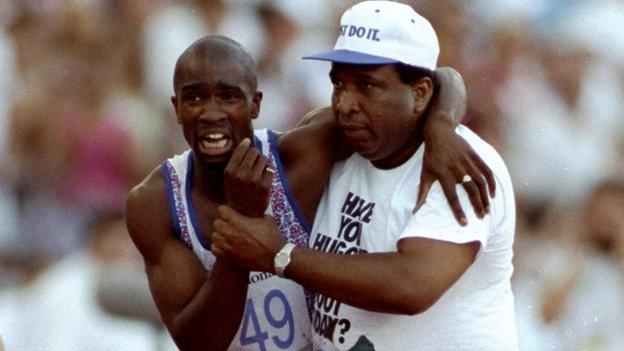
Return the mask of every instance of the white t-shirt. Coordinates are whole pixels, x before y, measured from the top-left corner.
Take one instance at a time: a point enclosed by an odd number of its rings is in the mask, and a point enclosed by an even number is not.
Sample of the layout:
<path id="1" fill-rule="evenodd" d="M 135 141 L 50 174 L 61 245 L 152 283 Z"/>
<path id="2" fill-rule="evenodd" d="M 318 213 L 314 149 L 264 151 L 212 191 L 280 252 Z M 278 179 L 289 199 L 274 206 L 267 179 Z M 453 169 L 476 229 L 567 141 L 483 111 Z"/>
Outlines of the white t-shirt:
<path id="1" fill-rule="evenodd" d="M 434 184 L 424 205 L 416 214 L 412 215 L 418 189 L 424 150 L 422 146 L 407 162 L 391 170 L 377 169 L 367 160 L 356 154 L 334 166 L 331 177 L 318 209 L 309 246 L 320 251 L 346 254 L 358 252 L 397 252 L 397 241 L 403 238 L 420 237 L 457 243 L 480 242 L 480 249 L 475 261 L 464 274 L 436 303 L 423 313 L 413 316 L 369 312 L 319 295 L 315 297 L 312 319 L 314 350 L 349 350 L 357 344 L 373 346 L 375 350 L 517 350 L 513 300 L 510 282 L 512 271 L 512 249 L 515 221 L 515 207 L 512 185 L 505 165 L 495 150 L 464 126 L 458 126 L 457 133 L 467 140 L 494 172 L 497 184 L 497 195 L 491 202 L 491 213 L 481 220 L 475 216 L 466 192 L 458 184 L 458 195 L 470 223 L 465 227 L 459 226 L 439 184 Z M 326 329 L 334 323 L 333 334 Z"/>

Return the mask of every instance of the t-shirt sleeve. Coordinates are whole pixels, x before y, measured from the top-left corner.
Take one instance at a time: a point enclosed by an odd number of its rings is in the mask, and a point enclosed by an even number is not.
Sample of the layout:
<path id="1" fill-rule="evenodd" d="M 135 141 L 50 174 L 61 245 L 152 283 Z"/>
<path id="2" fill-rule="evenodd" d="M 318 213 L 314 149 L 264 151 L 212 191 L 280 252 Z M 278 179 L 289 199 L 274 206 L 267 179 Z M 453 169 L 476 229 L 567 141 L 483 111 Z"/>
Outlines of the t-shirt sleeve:
<path id="1" fill-rule="evenodd" d="M 410 219 L 406 227 L 400 235 L 399 239 L 414 237 L 418 237 L 444 241 L 461 244 L 477 241 L 480 242 L 479 256 L 487 244 L 488 234 L 488 230 L 491 218 L 489 214 L 482 219 L 476 217 L 473 207 L 466 192 L 461 185 L 457 185 L 457 192 L 460 203 L 468 221 L 468 225 L 464 227 L 457 221 L 441 187 L 440 183 L 436 181 L 431 188 L 425 203 Z"/>

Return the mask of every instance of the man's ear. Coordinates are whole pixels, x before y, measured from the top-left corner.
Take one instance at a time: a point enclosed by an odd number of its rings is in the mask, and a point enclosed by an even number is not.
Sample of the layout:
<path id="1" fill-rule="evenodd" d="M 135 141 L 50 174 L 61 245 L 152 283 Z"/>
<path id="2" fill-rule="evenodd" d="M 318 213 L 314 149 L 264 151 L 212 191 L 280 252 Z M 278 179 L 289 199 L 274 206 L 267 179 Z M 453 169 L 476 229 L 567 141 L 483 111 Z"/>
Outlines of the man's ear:
<path id="1" fill-rule="evenodd" d="M 172 96 L 171 97 L 171 101 L 173 105 L 175 112 L 178 124 L 181 124 L 181 121 L 178 112 L 177 97 L 178 96 L 174 95 Z"/>
<path id="2" fill-rule="evenodd" d="M 260 108 L 263 95 L 261 91 L 257 91 L 254 95 L 252 99 L 251 112 L 251 117 L 252 119 L 256 119 L 259 115 Z"/>
<path id="3" fill-rule="evenodd" d="M 412 90 L 414 98 L 414 112 L 418 114 L 422 114 L 426 109 L 433 95 L 434 89 L 434 85 L 432 79 L 428 77 L 423 77 L 412 85 Z"/>

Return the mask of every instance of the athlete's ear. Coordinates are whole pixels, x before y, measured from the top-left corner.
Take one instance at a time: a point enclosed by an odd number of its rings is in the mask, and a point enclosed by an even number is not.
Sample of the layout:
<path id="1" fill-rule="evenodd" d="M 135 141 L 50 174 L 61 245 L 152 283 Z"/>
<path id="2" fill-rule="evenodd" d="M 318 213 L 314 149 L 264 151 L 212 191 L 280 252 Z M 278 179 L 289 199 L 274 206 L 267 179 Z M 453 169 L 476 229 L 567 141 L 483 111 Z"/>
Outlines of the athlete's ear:
<path id="1" fill-rule="evenodd" d="M 171 101 L 173 105 L 175 111 L 178 124 L 181 124 L 181 121 L 178 112 L 177 97 L 178 96 L 174 95 L 172 96 L 171 97 Z"/>
<path id="2" fill-rule="evenodd" d="M 260 108 L 263 95 L 262 91 L 257 91 L 254 95 L 252 99 L 251 113 L 251 117 L 252 119 L 256 119 L 259 115 Z"/>
<path id="3" fill-rule="evenodd" d="M 433 81 L 428 77 L 424 77 L 418 81 L 412 84 L 412 90 L 414 98 L 414 112 L 419 115 L 424 112 L 433 94 L 434 90 Z"/>

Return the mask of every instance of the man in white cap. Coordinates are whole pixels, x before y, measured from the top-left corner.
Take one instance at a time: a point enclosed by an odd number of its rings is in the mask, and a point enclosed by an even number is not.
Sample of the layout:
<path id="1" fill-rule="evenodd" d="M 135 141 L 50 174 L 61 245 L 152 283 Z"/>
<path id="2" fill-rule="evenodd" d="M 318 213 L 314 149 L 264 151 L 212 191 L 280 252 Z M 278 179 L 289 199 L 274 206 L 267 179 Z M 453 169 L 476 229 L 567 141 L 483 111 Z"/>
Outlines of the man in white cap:
<path id="1" fill-rule="evenodd" d="M 340 35 L 333 51 L 307 57 L 332 62 L 330 77 L 334 85 L 332 108 L 345 139 L 357 153 L 335 165 L 317 211 L 308 248 L 284 243 L 272 218 L 247 218 L 230 209 L 221 210 L 219 228 L 213 235 L 213 250 L 217 256 L 227 258 L 246 269 L 267 271 L 293 280 L 318 293 L 313 300 L 312 322 L 314 350 L 517 350 L 510 279 L 512 272 L 512 249 L 515 221 L 515 204 L 510 177 L 502 160 L 495 150 L 467 128 L 460 125 L 456 130 L 479 154 L 494 172 L 498 195 L 492 200 L 490 213 L 481 219 L 470 213 L 465 227 L 456 222 L 439 183 L 434 184 L 426 202 L 416 213 L 412 213 L 413 194 L 418 191 L 420 169 L 423 162 L 423 114 L 434 91 L 433 75 L 439 51 L 437 36 L 429 22 L 407 5 L 386 1 L 366 1 L 351 7 L 342 15 Z M 456 182 L 469 188 L 474 181 L 469 175 L 457 174 Z M 469 204 L 467 193 L 459 189 L 460 204 Z"/>

